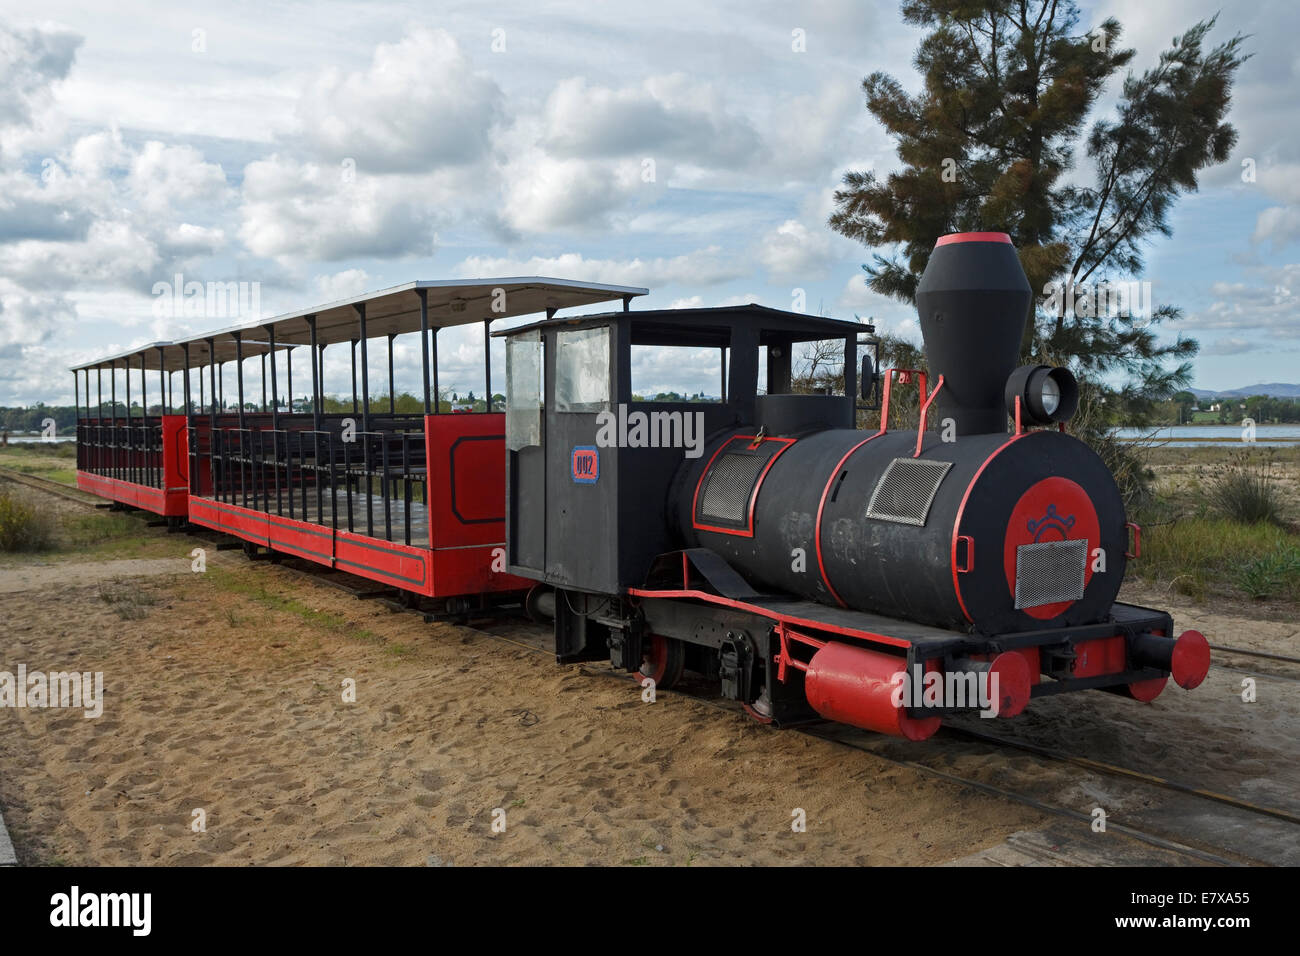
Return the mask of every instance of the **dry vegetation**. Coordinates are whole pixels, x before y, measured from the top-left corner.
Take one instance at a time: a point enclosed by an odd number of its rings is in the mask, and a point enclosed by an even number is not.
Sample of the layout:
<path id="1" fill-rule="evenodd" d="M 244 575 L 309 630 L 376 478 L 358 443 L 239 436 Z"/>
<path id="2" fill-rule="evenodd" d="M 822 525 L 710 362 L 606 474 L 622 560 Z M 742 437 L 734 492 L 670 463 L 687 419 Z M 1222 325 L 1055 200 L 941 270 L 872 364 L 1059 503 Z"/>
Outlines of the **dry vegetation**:
<path id="1" fill-rule="evenodd" d="M 1143 551 L 1140 559 L 1131 565 L 1132 572 L 1149 584 L 1159 585 L 1199 601 L 1227 599 L 1263 602 L 1284 613 L 1300 611 L 1300 448 L 1242 450 L 1222 447 L 1172 448 L 1160 447 L 1145 450 L 1143 457 L 1153 479 L 1154 498 L 1134 516 L 1143 527 Z"/>

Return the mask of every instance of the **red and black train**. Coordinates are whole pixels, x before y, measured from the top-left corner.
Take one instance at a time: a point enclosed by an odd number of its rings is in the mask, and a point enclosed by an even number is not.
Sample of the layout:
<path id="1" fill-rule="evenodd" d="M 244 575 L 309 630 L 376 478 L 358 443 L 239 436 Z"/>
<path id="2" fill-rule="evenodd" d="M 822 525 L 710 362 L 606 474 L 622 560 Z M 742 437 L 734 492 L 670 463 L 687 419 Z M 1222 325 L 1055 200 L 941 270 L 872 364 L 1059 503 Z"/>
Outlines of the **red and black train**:
<path id="1" fill-rule="evenodd" d="M 1117 601 L 1127 562 L 1137 555 L 1141 538 L 1103 461 L 1064 427 L 1078 404 L 1077 384 L 1067 370 L 1016 364 L 1033 296 L 1009 239 L 998 233 L 944 236 L 935 247 L 916 296 L 929 370 L 881 369 L 859 350 L 863 325 L 756 306 L 633 311 L 629 301 L 646 290 L 539 278 L 421 283 L 79 366 L 78 483 L 99 495 L 235 535 L 249 548 L 291 554 L 374 579 L 461 615 L 515 600 L 552 619 L 558 660 L 603 659 L 669 687 L 688 669 L 704 675 L 758 719 L 787 724 L 820 717 L 918 740 L 933 734 L 945 716 L 972 710 L 1012 717 L 1038 697 L 1097 688 L 1150 702 L 1170 680 L 1193 689 L 1209 671 L 1209 645 L 1195 630 L 1176 636 L 1170 614 Z M 489 333 L 506 340 L 505 409 L 455 416 L 438 411 L 438 330 L 471 322 L 483 323 L 486 396 L 493 395 Z M 718 395 L 645 397 L 633 386 L 641 351 L 717 357 Z M 424 387 L 423 410 L 399 415 L 392 400 L 394 339 L 419 335 Z M 877 397 L 883 424 L 895 389 L 915 385 L 921 394 L 918 428 L 856 430 L 859 408 Z M 842 393 L 795 393 L 796 357 L 810 342 L 842 372 Z M 115 399 L 119 372 L 158 375 L 162 415 L 124 414 Z M 326 413 L 325 355 L 330 346 L 351 360 L 352 407 Z M 388 343 L 388 407 L 371 407 L 369 344 Z M 295 352 L 307 358 L 302 401 L 280 391 Z M 619 311 L 558 317 L 558 309 L 622 299 Z M 491 333 L 492 320 L 543 313 L 546 319 Z M 243 378 L 250 361 L 262 368 L 260 396 Z M 110 373 L 114 415 L 103 413 L 103 375 Z M 225 400 L 228 364 L 235 370 L 236 411 Z"/>

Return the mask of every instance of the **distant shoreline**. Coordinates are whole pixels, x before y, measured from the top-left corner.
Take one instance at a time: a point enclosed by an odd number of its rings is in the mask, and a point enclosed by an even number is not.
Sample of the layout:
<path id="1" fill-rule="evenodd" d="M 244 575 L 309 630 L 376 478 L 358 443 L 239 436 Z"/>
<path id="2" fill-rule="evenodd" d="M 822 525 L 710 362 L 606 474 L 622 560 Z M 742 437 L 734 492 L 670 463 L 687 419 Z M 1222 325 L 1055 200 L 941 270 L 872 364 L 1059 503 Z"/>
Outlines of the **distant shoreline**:
<path id="1" fill-rule="evenodd" d="M 1228 441 L 1236 443 L 1241 439 L 1231 440 L 1221 436 L 1175 436 L 1163 438 L 1154 438 L 1158 441 L 1176 441 L 1182 443 L 1194 443 L 1223 444 Z M 1295 443 L 1300 443 L 1300 437 L 1274 436 L 1266 436 L 1265 440 L 1253 442 L 1254 444 Z M 1120 437 L 1115 440 L 1125 443 L 1138 443 L 1148 441 L 1146 437 L 1139 436 L 1137 437 Z M 1249 444 L 1251 443 L 1242 441 L 1241 443 Z M 1162 426 L 1166 427 L 1177 427 L 1175 426 Z"/>

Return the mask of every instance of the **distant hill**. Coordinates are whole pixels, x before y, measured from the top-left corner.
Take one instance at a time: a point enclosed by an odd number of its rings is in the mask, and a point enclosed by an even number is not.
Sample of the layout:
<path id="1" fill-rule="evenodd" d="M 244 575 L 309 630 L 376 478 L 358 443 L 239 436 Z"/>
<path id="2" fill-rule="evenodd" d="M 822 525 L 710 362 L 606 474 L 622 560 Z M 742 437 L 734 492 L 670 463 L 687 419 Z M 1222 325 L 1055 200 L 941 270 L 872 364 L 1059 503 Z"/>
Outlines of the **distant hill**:
<path id="1" fill-rule="evenodd" d="M 1231 390 L 1209 390 L 1193 388 L 1186 389 L 1200 399 L 1219 397 L 1247 397 L 1257 395 L 1262 395 L 1277 398 L 1293 398 L 1300 397 L 1300 384 L 1268 383 L 1253 385 Z"/>

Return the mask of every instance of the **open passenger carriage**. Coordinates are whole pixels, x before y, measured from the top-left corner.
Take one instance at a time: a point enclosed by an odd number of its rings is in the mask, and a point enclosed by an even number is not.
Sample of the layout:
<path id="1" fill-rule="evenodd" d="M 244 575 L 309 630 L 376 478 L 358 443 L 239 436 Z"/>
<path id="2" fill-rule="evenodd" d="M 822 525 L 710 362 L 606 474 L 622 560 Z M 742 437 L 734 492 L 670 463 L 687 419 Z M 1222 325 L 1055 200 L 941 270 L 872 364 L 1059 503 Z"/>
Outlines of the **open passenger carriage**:
<path id="1" fill-rule="evenodd" d="M 293 555 L 385 584 L 417 597 L 444 598 L 451 610 L 467 610 L 499 593 L 525 591 L 532 583 L 505 572 L 505 415 L 492 404 L 491 322 L 607 301 L 628 302 L 648 290 L 541 278 L 507 278 L 441 282 L 418 281 L 320 307 L 170 343 L 156 343 L 126 357 L 167 382 L 179 371 L 181 414 L 129 419 L 101 441 L 102 417 L 79 419 L 79 481 L 86 490 L 161 513 L 187 515 L 190 522 L 243 539 L 246 549 Z M 439 332 L 467 324 L 481 324 L 485 397 L 482 411 L 452 414 L 439 400 Z M 422 372 L 421 407 L 411 412 L 397 410 L 393 354 L 401 336 L 418 336 Z M 386 364 L 385 398 L 377 402 L 372 393 L 372 364 L 376 343 Z M 325 380 L 325 358 L 343 352 L 351 379 Z M 344 394 L 343 410 L 326 410 L 326 394 Z M 78 367 L 85 373 L 125 361 L 120 357 Z M 167 492 L 156 508 L 154 492 Z"/>

